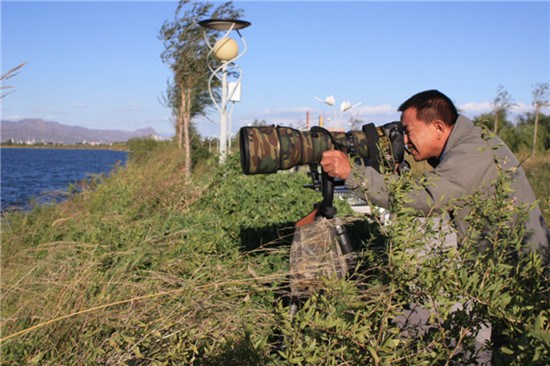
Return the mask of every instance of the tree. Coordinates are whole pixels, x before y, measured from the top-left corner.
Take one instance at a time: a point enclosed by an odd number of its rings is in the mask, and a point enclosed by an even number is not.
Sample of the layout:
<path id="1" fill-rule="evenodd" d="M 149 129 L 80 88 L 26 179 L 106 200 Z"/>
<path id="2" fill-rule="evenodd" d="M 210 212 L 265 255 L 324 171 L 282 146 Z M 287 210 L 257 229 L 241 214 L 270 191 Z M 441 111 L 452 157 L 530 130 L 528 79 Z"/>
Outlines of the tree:
<path id="1" fill-rule="evenodd" d="M 165 49 L 161 55 L 162 60 L 173 70 L 173 83 L 168 85 L 166 100 L 172 110 L 176 120 L 175 125 L 178 147 L 185 150 L 185 175 L 188 180 L 191 173 L 191 147 L 190 128 L 192 118 L 199 115 L 204 115 L 207 108 L 212 105 L 208 90 L 209 70 L 207 64 L 207 57 L 209 50 L 202 28 L 198 25 L 199 21 L 210 18 L 239 18 L 243 11 L 234 7 L 231 1 L 224 3 L 213 10 L 213 4 L 189 0 L 180 0 L 173 20 L 164 23 L 159 33 L 159 37 L 164 43 Z M 211 30 L 206 30 L 206 36 L 211 44 L 213 44 L 219 32 Z M 214 84 L 214 89 L 218 89 L 220 85 Z M 214 90 L 213 93 L 220 93 Z"/>
<path id="2" fill-rule="evenodd" d="M 540 110 L 544 107 L 550 105 L 550 83 L 546 82 L 547 83 L 539 83 L 535 85 L 532 92 L 533 98 L 533 104 L 535 107 L 535 122 L 533 136 L 533 142 L 531 152 L 531 156 L 535 155 L 537 139 L 537 134 L 539 122 Z"/>
<path id="3" fill-rule="evenodd" d="M 473 120 L 476 125 L 482 126 L 486 128 L 491 131 L 494 129 L 494 121 L 496 117 L 494 111 L 489 113 L 484 113 L 474 118 Z M 513 128 L 513 123 L 506 118 L 508 117 L 506 113 L 501 112 L 498 122 L 498 136 L 504 128 Z"/>
<path id="4" fill-rule="evenodd" d="M 498 86 L 497 94 L 493 102 L 493 108 L 495 116 L 494 123 L 494 133 L 496 134 L 498 131 L 498 124 L 500 117 L 504 118 L 506 113 L 507 109 L 514 105 L 510 94 L 505 90 L 503 84 Z"/>

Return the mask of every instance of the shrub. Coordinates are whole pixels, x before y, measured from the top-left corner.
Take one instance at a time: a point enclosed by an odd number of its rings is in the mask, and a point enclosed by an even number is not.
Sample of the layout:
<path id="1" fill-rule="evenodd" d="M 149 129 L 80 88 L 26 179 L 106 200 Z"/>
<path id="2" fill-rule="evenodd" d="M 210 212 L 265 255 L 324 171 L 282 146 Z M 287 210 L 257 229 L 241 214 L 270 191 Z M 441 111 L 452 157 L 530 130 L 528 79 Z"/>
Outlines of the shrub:
<path id="1" fill-rule="evenodd" d="M 359 266 L 353 280 L 327 280 L 325 290 L 309 298 L 293 318 L 279 298 L 286 291 L 288 271 L 288 247 L 293 223 L 310 210 L 321 194 L 301 187 L 309 179 L 303 174 L 281 173 L 263 176 L 242 176 L 236 156 L 230 156 L 225 165 L 197 164 L 190 182 L 183 184 L 182 154 L 173 146 L 138 141 L 142 153 L 91 191 L 85 190 L 60 205 L 39 208 L 27 214 L 11 213 L 2 218 L 2 263 L 1 292 L 2 362 L 8 364 L 200 364 L 205 365 L 310 364 L 455 364 L 468 361 L 474 349 L 474 333 L 482 323 L 490 323 L 513 342 L 497 348 L 498 357 L 508 364 L 546 364 L 548 353 L 548 273 L 537 258 L 517 250 L 522 225 L 507 225 L 509 217 L 523 217 L 526 208 L 511 205 L 504 173 L 497 193 L 489 199 L 477 195 L 471 196 L 470 235 L 460 250 L 444 245 L 425 246 L 427 242 L 446 243 L 435 216 L 421 221 L 399 203 L 415 182 L 407 175 L 394 183 L 391 226 L 367 217 L 355 225 L 361 232 L 356 247 L 361 247 Z M 432 312 L 430 331 L 406 338 L 395 319 L 412 304 L 421 304 Z M 489 250 L 481 255 L 475 247 L 477 231 L 489 222 L 495 235 Z M 338 208 L 342 216 L 350 213 L 343 203 Z M 454 309 L 457 303 L 465 304 L 462 309 Z"/>

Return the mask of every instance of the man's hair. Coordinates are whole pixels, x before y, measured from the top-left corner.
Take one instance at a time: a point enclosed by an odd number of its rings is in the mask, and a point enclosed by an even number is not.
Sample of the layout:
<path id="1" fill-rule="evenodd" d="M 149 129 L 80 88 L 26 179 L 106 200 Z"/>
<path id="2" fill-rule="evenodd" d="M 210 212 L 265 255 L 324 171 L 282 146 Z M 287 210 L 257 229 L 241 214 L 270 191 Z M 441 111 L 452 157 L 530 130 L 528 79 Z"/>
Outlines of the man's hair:
<path id="1" fill-rule="evenodd" d="M 418 119 L 430 123 L 435 120 L 439 119 L 449 126 L 453 126 L 458 118 L 458 113 L 456 108 L 452 101 L 445 95 L 437 90 L 428 90 L 415 94 L 399 106 L 398 111 L 403 112 L 412 107 L 416 109 Z"/>

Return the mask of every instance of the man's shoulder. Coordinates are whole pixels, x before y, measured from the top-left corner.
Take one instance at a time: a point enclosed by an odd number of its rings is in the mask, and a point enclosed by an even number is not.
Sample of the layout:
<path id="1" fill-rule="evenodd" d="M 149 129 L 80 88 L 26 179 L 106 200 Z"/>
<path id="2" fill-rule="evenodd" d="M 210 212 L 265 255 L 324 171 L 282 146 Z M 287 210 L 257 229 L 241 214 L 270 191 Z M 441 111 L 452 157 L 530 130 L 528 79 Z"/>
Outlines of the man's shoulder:
<path id="1" fill-rule="evenodd" d="M 483 138 L 480 130 L 473 125 L 466 129 L 462 128 L 461 130 L 455 131 L 458 133 L 454 137 L 453 143 L 450 145 L 446 151 L 446 156 L 451 157 L 457 154 L 463 155 L 464 154 L 472 154 L 477 155 L 485 148 L 491 146 Z"/>
<path id="2" fill-rule="evenodd" d="M 484 170 L 489 169 L 494 160 L 493 148 L 488 140 L 484 139 L 481 129 L 473 124 L 473 122 L 465 117 L 461 116 L 457 121 L 454 127 L 446 150 L 443 159 L 437 167 L 439 171 L 454 174 L 458 173 L 465 174 L 478 174 L 480 170 Z"/>
<path id="3" fill-rule="evenodd" d="M 500 137 L 497 136 L 490 131 L 484 129 L 476 125 L 467 117 L 460 115 L 454 127 L 449 140 L 449 151 L 454 150 L 468 152 L 472 153 L 487 150 L 494 150 L 499 148 L 508 151 L 509 149 Z"/>
<path id="4" fill-rule="evenodd" d="M 453 171 L 460 169 L 469 170 L 473 173 L 482 170 L 496 168 L 496 162 L 499 161 L 506 167 L 517 165 L 517 160 L 514 155 L 504 142 L 497 136 L 488 131 L 486 131 L 475 125 L 470 120 L 466 119 L 462 124 L 458 124 L 454 127 L 458 127 L 453 143 L 446 152 L 443 160 L 439 166 L 441 168 L 445 167 Z"/>

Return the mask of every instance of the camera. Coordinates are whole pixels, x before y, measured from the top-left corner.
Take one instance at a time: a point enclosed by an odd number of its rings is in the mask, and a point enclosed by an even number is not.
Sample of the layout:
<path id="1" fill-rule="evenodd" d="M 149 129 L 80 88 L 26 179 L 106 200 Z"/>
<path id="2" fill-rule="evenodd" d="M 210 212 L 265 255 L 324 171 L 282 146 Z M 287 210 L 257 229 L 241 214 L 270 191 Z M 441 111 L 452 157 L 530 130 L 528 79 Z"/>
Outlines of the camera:
<path id="1" fill-rule="evenodd" d="M 404 137 L 401 123 L 396 121 L 376 127 L 373 123 L 363 125 L 361 130 L 344 132 L 338 131 L 330 131 L 321 127 L 315 126 L 308 131 L 301 131 L 294 128 L 282 126 L 252 126 L 242 127 L 239 132 L 240 152 L 241 167 L 244 174 L 270 174 L 282 170 L 290 169 L 296 166 L 321 162 L 323 151 L 338 149 L 353 157 L 366 159 L 371 166 L 380 171 L 381 165 L 395 170 L 404 159 Z"/>

